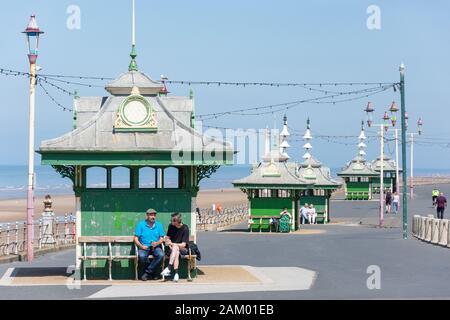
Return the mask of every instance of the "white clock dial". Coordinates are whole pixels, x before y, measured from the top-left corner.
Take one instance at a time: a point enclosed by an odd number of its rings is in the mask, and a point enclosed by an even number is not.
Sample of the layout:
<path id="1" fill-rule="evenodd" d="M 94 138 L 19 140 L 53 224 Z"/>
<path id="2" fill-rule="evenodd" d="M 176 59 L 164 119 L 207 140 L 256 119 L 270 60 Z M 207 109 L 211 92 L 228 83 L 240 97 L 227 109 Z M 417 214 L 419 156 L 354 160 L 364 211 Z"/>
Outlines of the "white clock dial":
<path id="1" fill-rule="evenodd" d="M 131 101 L 123 108 L 123 113 L 127 121 L 128 122 L 132 124 L 142 124 L 146 119 L 148 115 L 148 110 L 146 106 L 140 102 L 138 101 Z"/>

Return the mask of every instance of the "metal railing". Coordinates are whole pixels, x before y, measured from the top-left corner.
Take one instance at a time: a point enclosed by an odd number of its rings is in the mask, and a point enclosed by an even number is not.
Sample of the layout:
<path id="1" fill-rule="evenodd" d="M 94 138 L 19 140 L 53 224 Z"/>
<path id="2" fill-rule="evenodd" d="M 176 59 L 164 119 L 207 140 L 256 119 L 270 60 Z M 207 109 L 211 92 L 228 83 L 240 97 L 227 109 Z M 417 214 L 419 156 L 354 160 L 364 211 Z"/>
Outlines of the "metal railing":
<path id="1" fill-rule="evenodd" d="M 44 217 L 34 221 L 34 247 L 40 249 L 46 247 L 57 246 L 75 243 L 75 216 L 72 214 L 67 214 L 63 216 L 56 216 L 46 221 Z M 0 224 L 0 256 L 17 255 L 26 251 L 27 223 L 22 221 L 3 223 Z"/>
<path id="2" fill-rule="evenodd" d="M 238 205 L 232 207 L 224 208 L 220 213 L 218 210 L 206 209 L 200 209 L 200 217 L 197 213 L 197 230 L 206 230 L 209 226 L 213 226 L 216 228 L 221 228 L 229 226 L 249 220 L 248 219 L 248 205 Z"/>

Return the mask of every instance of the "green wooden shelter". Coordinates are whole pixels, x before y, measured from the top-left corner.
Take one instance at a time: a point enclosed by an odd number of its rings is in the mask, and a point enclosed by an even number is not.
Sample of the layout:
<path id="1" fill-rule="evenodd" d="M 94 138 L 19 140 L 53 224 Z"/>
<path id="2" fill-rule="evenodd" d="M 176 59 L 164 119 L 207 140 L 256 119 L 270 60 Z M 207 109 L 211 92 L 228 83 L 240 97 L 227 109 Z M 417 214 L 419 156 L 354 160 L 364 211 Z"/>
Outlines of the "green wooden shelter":
<path id="1" fill-rule="evenodd" d="M 347 200 L 372 200 L 374 191 L 373 186 L 374 180 L 378 178 L 379 183 L 379 173 L 372 169 L 371 164 L 367 162 L 365 158 L 366 154 L 365 149 L 368 146 L 365 144 L 366 138 L 367 140 L 364 129 L 364 122 L 359 136 L 358 155 L 348 163 L 344 169 L 337 174 L 344 180 L 344 187 L 345 195 Z"/>
<path id="2" fill-rule="evenodd" d="M 300 226 L 300 219 L 299 208 L 306 203 L 315 205 L 320 220 L 324 223 L 330 222 L 330 198 L 332 193 L 342 185 L 331 177 L 330 169 L 323 166 L 320 162 L 313 158 L 310 152 L 312 147 L 310 142 L 312 138 L 309 119 L 304 139 L 306 152 L 304 156 L 304 162 L 300 164 L 289 161 L 290 157 L 287 153 L 289 132 L 287 125 L 287 120 L 285 116 L 283 129 L 279 136 L 275 134 L 273 147 L 271 147 L 269 130 L 266 131 L 265 152 L 262 161 L 258 164 L 254 165 L 250 175 L 246 177 L 233 182 L 234 187 L 239 188 L 247 194 L 249 203 L 249 231 L 271 231 L 270 221 L 271 217 L 278 217 L 283 208 L 287 208 L 291 215 L 291 230 L 297 230 Z"/>
<path id="3" fill-rule="evenodd" d="M 38 151 L 42 157 L 42 164 L 52 166 L 63 176 L 73 180 L 76 202 L 76 236 L 122 236 L 132 236 L 137 223 L 145 218 L 146 209 L 153 208 L 158 211 L 157 219 L 167 227 L 172 213 L 179 212 L 183 214 L 183 220 L 190 228 L 191 236 L 196 236 L 196 200 L 200 181 L 215 172 L 219 166 L 233 163 L 234 151 L 230 144 L 205 136 L 194 129 L 194 99 L 192 94 L 187 97 L 167 95 L 167 90 L 163 82 L 155 81 L 145 74 L 137 70 L 136 54 L 133 46 L 132 61 L 128 70 L 106 86 L 107 95 L 95 97 L 78 97 L 74 100 L 75 120 L 75 130 L 55 139 L 43 141 Z M 121 261 L 113 264 L 115 278 L 134 278 L 132 261 Z M 87 262 L 88 278 L 104 278 L 106 270 L 106 261 Z M 80 258 L 83 248 L 77 242 L 76 259 L 77 271 L 81 268 Z M 96 255 L 107 255 L 107 249 L 98 245 Z M 123 254 L 130 254 L 129 248 L 125 246 Z"/>
<path id="4" fill-rule="evenodd" d="M 383 159 L 383 163 L 384 179 L 383 178 L 384 186 L 384 190 L 388 189 L 395 193 L 396 189 L 397 182 L 396 169 L 396 162 L 389 157 L 385 155 Z M 373 161 L 371 165 L 374 171 L 378 172 L 378 176 L 373 179 L 373 188 L 375 193 L 380 194 L 380 181 L 381 161 L 379 156 L 377 159 Z M 399 176 L 402 172 L 402 169 L 399 167 Z"/>

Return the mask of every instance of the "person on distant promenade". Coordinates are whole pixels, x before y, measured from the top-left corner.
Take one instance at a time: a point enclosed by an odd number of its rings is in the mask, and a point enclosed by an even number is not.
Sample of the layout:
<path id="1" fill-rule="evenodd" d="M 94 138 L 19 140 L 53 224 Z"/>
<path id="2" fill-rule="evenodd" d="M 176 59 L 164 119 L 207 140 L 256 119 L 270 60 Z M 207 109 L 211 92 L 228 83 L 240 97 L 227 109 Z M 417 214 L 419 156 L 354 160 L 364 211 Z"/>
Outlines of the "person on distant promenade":
<path id="1" fill-rule="evenodd" d="M 300 210 L 301 218 L 301 222 L 302 224 L 306 224 L 306 221 L 310 221 L 308 219 L 309 206 L 308 203 L 305 203 L 303 207 Z"/>
<path id="2" fill-rule="evenodd" d="M 161 275 L 166 277 L 173 276 L 173 281 L 178 283 L 179 279 L 178 271 L 179 265 L 179 259 L 180 255 L 183 256 L 188 255 L 189 230 L 188 226 L 182 223 L 182 215 L 179 213 L 175 213 L 171 215 L 171 223 L 168 228 L 166 240 L 166 248 L 165 252 L 169 257 L 169 266 L 162 271 Z"/>
<path id="3" fill-rule="evenodd" d="M 285 216 L 283 215 L 287 215 L 290 219 L 291 218 L 291 214 L 289 212 L 287 207 L 282 209 L 284 210 L 281 212 L 280 213 L 280 217 Z"/>
<path id="4" fill-rule="evenodd" d="M 440 194 L 439 190 L 435 187 L 432 191 L 432 206 L 435 206 L 436 204 L 436 200 Z"/>
<path id="5" fill-rule="evenodd" d="M 442 220 L 443 218 L 444 220 L 444 212 L 447 206 L 447 200 L 443 193 L 441 192 L 439 196 L 436 198 L 437 212 L 437 218 Z"/>
<path id="6" fill-rule="evenodd" d="M 285 209 L 284 207 L 282 212 L 280 212 L 280 216 L 278 219 L 274 219 L 275 221 L 275 228 L 277 232 L 289 232 L 290 228 L 289 229 L 291 220 L 292 217 L 288 210 L 287 206 Z"/>
<path id="7" fill-rule="evenodd" d="M 309 205 L 308 214 L 308 219 L 310 224 L 316 224 L 316 220 L 317 214 L 316 209 L 315 209 L 313 204 L 311 204 Z"/>
<path id="8" fill-rule="evenodd" d="M 385 195 L 386 212 L 386 213 L 390 214 L 391 212 L 392 198 L 392 194 L 390 190 L 388 189 Z"/>
<path id="9" fill-rule="evenodd" d="M 395 192 L 393 196 L 392 206 L 393 208 L 393 213 L 396 214 L 397 214 L 399 209 L 400 197 L 398 193 L 399 192 Z"/>
<path id="10" fill-rule="evenodd" d="M 138 249 L 139 262 L 144 266 L 144 273 L 141 278 L 142 281 L 146 281 L 150 279 L 156 280 L 161 278 L 156 273 L 156 269 L 161 263 L 164 256 L 162 246 L 165 235 L 162 224 L 156 220 L 157 211 L 153 209 L 149 209 L 146 213 L 147 219 L 137 224 L 134 235 L 134 241 Z M 150 264 L 148 258 L 151 254 L 154 258 Z"/>

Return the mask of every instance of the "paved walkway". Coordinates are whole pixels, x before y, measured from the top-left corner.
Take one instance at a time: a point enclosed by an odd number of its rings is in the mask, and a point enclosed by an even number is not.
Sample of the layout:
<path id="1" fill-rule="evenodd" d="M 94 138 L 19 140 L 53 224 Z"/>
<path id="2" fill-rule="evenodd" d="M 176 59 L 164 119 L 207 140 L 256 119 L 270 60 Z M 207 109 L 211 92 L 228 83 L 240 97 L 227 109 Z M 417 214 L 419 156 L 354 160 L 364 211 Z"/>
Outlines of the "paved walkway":
<path id="1" fill-rule="evenodd" d="M 333 217 L 342 223 L 323 226 L 306 226 L 305 230 L 320 231 L 286 235 L 242 233 L 238 225 L 232 231 L 199 233 L 198 242 L 203 254 L 202 266 L 251 266 L 245 268 L 258 279 L 259 283 L 229 284 L 219 291 L 217 286 L 194 283 L 189 287 L 183 283 L 177 284 L 169 283 L 149 291 L 150 286 L 134 285 L 110 285 L 66 286 L 3 286 L 0 291 L 0 299 L 40 298 L 48 299 L 111 298 L 147 299 L 313 299 L 318 298 L 357 299 L 450 298 L 450 276 L 448 271 L 450 263 L 450 250 L 411 239 L 403 241 L 401 228 L 378 228 L 357 223 L 362 218 L 377 219 L 377 202 L 334 202 L 333 207 L 334 213 Z M 57 267 L 66 268 L 74 263 L 74 251 L 68 251 L 51 254 L 37 259 L 30 267 L 36 268 Z M 411 204 L 410 215 L 417 214 L 425 215 L 433 212 L 430 203 L 431 186 L 417 188 L 418 196 Z M 372 265 L 380 269 L 380 290 L 369 290 L 366 284 L 371 274 L 366 273 Z M 0 266 L 0 276 L 13 268 L 30 266 L 24 262 Z M 440 187 L 445 192 L 450 190 L 450 186 Z"/>

